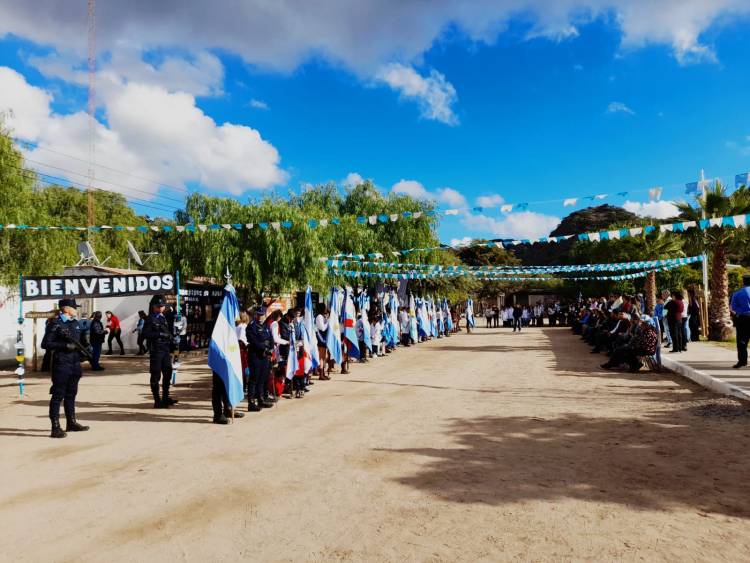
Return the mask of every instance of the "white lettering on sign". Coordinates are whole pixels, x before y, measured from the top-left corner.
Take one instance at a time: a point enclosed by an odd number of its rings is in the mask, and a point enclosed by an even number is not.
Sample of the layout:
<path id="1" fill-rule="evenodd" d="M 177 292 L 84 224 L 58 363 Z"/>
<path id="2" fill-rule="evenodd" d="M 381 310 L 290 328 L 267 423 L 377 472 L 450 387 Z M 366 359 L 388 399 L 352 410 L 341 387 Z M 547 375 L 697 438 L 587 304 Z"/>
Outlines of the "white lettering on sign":
<path id="1" fill-rule="evenodd" d="M 142 276 L 135 277 L 136 281 L 136 291 L 143 292 L 147 290 L 148 286 L 148 279 Z"/>
<path id="2" fill-rule="evenodd" d="M 25 288 L 25 292 L 27 297 L 35 297 L 39 295 L 39 286 L 37 280 L 24 280 Z"/>
<path id="3" fill-rule="evenodd" d="M 161 289 L 161 279 L 158 277 L 152 277 L 148 279 L 149 283 L 149 289 L 153 291 L 160 291 Z"/>
<path id="4" fill-rule="evenodd" d="M 65 279 L 65 295 L 75 295 L 79 293 L 79 280 L 74 278 L 75 279 Z"/>
<path id="5" fill-rule="evenodd" d="M 87 279 L 83 278 L 81 280 L 81 285 L 83 286 L 83 290 L 85 294 L 94 294 L 94 289 L 96 285 L 96 278 Z"/>
<path id="6" fill-rule="evenodd" d="M 166 274 L 162 276 L 162 291 L 172 291 L 174 287 L 174 279 L 172 274 Z"/>
<path id="7" fill-rule="evenodd" d="M 54 296 L 63 296 L 63 284 L 61 279 L 55 279 L 50 281 L 50 294 Z"/>
<path id="8" fill-rule="evenodd" d="M 122 277 L 117 277 L 112 279 L 112 292 L 116 294 L 119 293 L 126 293 L 127 291 L 126 286 L 127 288 L 127 283 L 126 278 Z"/>
<path id="9" fill-rule="evenodd" d="M 111 280 L 110 278 L 102 277 L 103 278 L 99 278 L 99 292 L 103 294 L 109 294 L 111 289 L 110 286 Z"/>

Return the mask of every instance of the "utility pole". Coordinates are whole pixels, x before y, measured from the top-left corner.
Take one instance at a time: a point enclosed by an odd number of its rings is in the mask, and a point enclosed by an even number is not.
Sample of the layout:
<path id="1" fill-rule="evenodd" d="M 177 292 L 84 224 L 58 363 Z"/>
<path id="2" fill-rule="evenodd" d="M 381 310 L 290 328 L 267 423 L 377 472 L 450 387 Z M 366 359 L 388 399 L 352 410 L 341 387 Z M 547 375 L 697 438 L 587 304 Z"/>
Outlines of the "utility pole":
<path id="1" fill-rule="evenodd" d="M 88 125 L 89 133 L 89 161 L 87 199 L 88 207 L 87 221 L 89 226 L 94 226 L 95 216 L 93 190 L 93 186 L 95 174 L 95 129 L 96 121 L 95 114 L 96 106 L 95 99 L 96 47 L 95 6 L 95 0 L 88 0 L 88 107 L 89 121 Z"/>
<path id="2" fill-rule="evenodd" d="M 704 299 L 707 305 L 709 296 L 708 283 L 708 271 L 707 254 L 704 250 L 702 254 L 703 259 L 702 264 L 702 275 Z M 706 184 L 704 170 L 701 168 L 699 183 L 698 185 L 703 199 L 705 202 L 706 194 Z M 706 219 L 705 204 L 702 208 L 702 218 Z"/>

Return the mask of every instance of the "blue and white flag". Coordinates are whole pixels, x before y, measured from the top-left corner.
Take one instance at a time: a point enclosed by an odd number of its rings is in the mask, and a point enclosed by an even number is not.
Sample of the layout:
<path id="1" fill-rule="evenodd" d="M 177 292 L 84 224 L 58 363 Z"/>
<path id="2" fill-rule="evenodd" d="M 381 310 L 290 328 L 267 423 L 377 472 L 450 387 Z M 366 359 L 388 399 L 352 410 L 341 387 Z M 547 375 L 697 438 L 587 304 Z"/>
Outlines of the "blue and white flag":
<path id="1" fill-rule="evenodd" d="M 293 379 L 299 368 L 299 364 L 296 343 L 295 331 L 291 329 L 290 333 L 289 350 L 287 360 L 285 377 L 289 380 Z"/>
<path id="2" fill-rule="evenodd" d="M 370 308 L 370 299 L 366 292 L 363 291 L 358 297 L 363 333 L 363 340 L 365 345 L 368 350 L 372 351 L 372 345 L 371 330 L 368 313 Z"/>
<path id="3" fill-rule="evenodd" d="M 735 176 L 735 188 L 739 188 L 742 186 L 750 186 L 750 172 L 746 173 L 742 173 Z"/>
<path id="4" fill-rule="evenodd" d="M 360 358 L 360 352 L 357 339 L 355 326 L 356 322 L 356 313 L 350 289 L 346 287 L 344 295 L 344 299 L 342 315 L 342 326 L 344 338 L 348 341 L 347 350 L 349 356 L 355 358 Z"/>
<path id="5" fill-rule="evenodd" d="M 470 298 L 467 299 L 466 312 L 467 326 L 473 329 L 475 325 L 473 307 L 473 300 Z"/>
<path id="6" fill-rule="evenodd" d="M 235 321 L 239 317 L 240 307 L 232 284 L 227 284 L 224 289 L 224 299 L 211 336 L 208 353 L 208 366 L 223 380 L 229 403 L 233 407 L 242 401 L 244 395 L 243 391 L 242 364 L 240 350 Z"/>
<path id="7" fill-rule="evenodd" d="M 304 346 L 306 354 L 306 362 L 311 361 L 311 369 L 316 369 L 320 363 L 316 337 L 315 332 L 313 318 L 314 313 L 312 303 L 312 295 L 311 297 L 312 288 L 308 285 L 306 290 L 305 301 L 304 319 L 305 335 Z"/>
<path id="8" fill-rule="evenodd" d="M 339 295 L 338 288 L 332 288 L 329 303 L 329 317 L 327 338 L 326 345 L 332 359 L 337 365 L 341 365 L 342 361 L 341 329 L 339 319 L 340 314 L 339 303 Z"/>

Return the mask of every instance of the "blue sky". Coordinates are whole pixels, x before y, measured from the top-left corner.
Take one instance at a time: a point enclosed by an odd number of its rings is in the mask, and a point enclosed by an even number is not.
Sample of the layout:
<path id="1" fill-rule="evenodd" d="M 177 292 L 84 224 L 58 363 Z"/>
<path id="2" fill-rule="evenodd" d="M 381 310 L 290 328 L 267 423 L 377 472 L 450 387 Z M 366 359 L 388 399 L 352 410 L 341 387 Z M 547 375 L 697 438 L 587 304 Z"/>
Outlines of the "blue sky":
<path id="1" fill-rule="evenodd" d="M 189 189 L 247 198 L 263 190 L 298 191 L 304 185 L 359 176 L 370 179 L 385 192 L 395 189 L 437 200 L 443 208 L 461 208 L 460 215 L 443 219 L 439 232 L 444 243 L 464 237 L 529 237 L 547 234 L 564 214 L 590 204 L 583 197 L 609 193 L 604 201 L 661 217 L 671 213 L 670 199 L 682 197 L 684 182 L 695 180 L 700 168 L 733 184 L 733 175 L 750 170 L 750 65 L 749 12 L 730 0 L 674 10 L 667 3 L 654 13 L 612 3 L 610 9 L 581 14 L 587 3 L 570 0 L 571 10 L 551 19 L 543 13 L 544 1 L 536 0 L 524 12 L 499 10 L 494 18 L 462 20 L 446 12 L 438 23 L 418 12 L 407 30 L 385 27 L 345 42 L 324 26 L 319 32 L 332 34 L 315 44 L 295 36 L 273 48 L 220 39 L 205 31 L 194 46 L 182 28 L 169 28 L 162 45 L 138 30 L 141 13 L 118 14 L 132 24 L 121 38 L 105 8 L 97 24 L 112 41 L 104 40 L 99 53 L 97 159 L 102 187 L 127 192 L 142 213 L 166 214 Z M 41 147 L 28 153 L 42 172 L 85 182 L 86 163 L 68 157 L 88 158 L 88 136 L 85 119 L 85 44 L 55 38 L 55 19 L 34 26 L 15 11 L 0 33 L 0 111 L 12 109 L 15 134 Z M 80 29 L 81 13 L 57 13 L 62 31 Z M 268 16 L 269 28 L 299 24 L 294 15 Z M 550 201 L 530 204 L 527 211 L 500 212 L 499 204 Z M 648 189 L 661 185 L 663 202 L 649 202 Z M 562 198 L 580 198 L 575 204 L 563 207 Z M 376 7 L 376 18 L 390 19 Z"/>

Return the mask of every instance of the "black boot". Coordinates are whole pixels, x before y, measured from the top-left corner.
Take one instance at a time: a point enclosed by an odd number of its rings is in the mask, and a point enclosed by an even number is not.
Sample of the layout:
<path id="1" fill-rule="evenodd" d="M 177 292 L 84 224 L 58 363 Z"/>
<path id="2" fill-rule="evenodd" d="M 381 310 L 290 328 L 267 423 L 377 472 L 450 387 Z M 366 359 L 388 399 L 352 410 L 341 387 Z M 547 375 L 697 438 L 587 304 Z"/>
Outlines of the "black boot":
<path id="1" fill-rule="evenodd" d="M 161 399 L 159 395 L 159 388 L 158 384 L 152 384 L 151 387 L 152 393 L 154 400 L 154 407 L 159 409 L 164 408 L 168 408 L 169 405 L 164 403 Z"/>
<path id="2" fill-rule="evenodd" d="M 214 424 L 218 424 L 225 425 L 229 423 L 227 417 L 222 414 L 221 416 L 213 418 L 213 422 Z"/>
<path id="3" fill-rule="evenodd" d="M 59 422 L 59 418 L 51 418 L 51 424 L 52 428 L 50 438 L 64 438 L 68 435 L 62 429 Z"/>
<path id="4" fill-rule="evenodd" d="M 248 402 L 248 412 L 257 412 L 261 410 L 261 408 L 258 404 L 255 399 L 249 399 Z"/>
<path id="5" fill-rule="evenodd" d="M 178 403 L 178 400 L 174 399 L 169 396 L 169 389 L 170 389 L 169 385 L 164 385 L 162 389 L 163 393 L 162 394 L 162 402 L 168 406 L 174 405 Z"/>
<path id="6" fill-rule="evenodd" d="M 269 408 L 273 407 L 275 403 L 268 397 L 266 397 L 262 399 L 261 406 L 264 408 Z"/>
<path id="7" fill-rule="evenodd" d="M 234 416 L 232 417 L 232 410 L 234 409 L 229 409 L 224 412 L 224 417 L 228 418 L 227 419 L 231 418 L 239 419 L 244 417 L 244 413 L 241 412 L 235 409 L 234 410 Z"/>
<path id="8" fill-rule="evenodd" d="M 85 426 L 80 424 L 76 421 L 75 417 L 66 417 L 66 427 L 65 432 L 75 432 L 88 431 L 90 426 Z"/>

